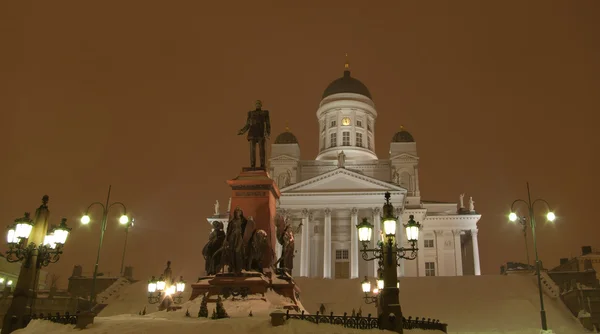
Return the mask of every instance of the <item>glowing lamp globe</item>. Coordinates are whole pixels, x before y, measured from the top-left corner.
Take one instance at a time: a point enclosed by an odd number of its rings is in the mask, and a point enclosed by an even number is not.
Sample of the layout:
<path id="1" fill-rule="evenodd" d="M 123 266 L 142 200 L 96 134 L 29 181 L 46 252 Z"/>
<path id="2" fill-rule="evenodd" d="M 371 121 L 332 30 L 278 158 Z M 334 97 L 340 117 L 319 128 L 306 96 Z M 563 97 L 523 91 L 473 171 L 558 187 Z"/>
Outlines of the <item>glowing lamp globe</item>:
<path id="1" fill-rule="evenodd" d="M 552 212 L 548 212 L 546 216 L 547 220 L 551 222 L 553 222 L 556 218 L 555 214 Z"/>
<path id="2" fill-rule="evenodd" d="M 13 227 L 12 227 L 8 230 L 7 235 L 7 242 L 10 244 L 15 244 L 19 242 L 20 240 L 16 236 L 15 228 Z"/>
<path id="3" fill-rule="evenodd" d="M 151 293 L 152 293 L 156 292 L 157 288 L 157 286 L 156 282 L 150 281 L 148 284 L 148 292 Z"/>
<path id="4" fill-rule="evenodd" d="M 64 245 L 66 241 L 70 231 L 70 228 L 67 227 L 65 218 L 63 218 L 60 225 L 56 228 L 55 228 L 53 232 L 54 238 L 54 242 L 59 245 Z"/>
<path id="5" fill-rule="evenodd" d="M 156 290 L 160 292 L 165 290 L 166 284 L 165 280 L 161 277 L 156 283 Z"/>
<path id="6" fill-rule="evenodd" d="M 409 242 L 414 243 L 418 241 L 419 233 L 419 232 L 421 225 L 417 222 L 415 222 L 414 217 L 414 215 L 410 215 L 408 223 L 404 225 L 406 230 L 406 236 Z"/>
<path id="7" fill-rule="evenodd" d="M 176 285 L 176 291 L 179 292 L 183 292 L 185 288 L 185 283 L 183 282 L 178 282 Z"/>
<path id="8" fill-rule="evenodd" d="M 0 284 L 4 283 L 4 278 L 0 277 Z"/>
<path id="9" fill-rule="evenodd" d="M 515 222 L 518 218 L 517 214 L 513 212 L 511 212 L 508 217 L 511 222 Z"/>
<path id="10" fill-rule="evenodd" d="M 373 294 L 375 294 L 375 295 L 379 293 L 380 291 L 380 289 L 376 288 L 374 289 L 373 290 Z"/>
<path id="11" fill-rule="evenodd" d="M 377 287 L 380 291 L 381 290 L 384 288 L 384 280 L 381 278 L 377 280 Z"/>
<path id="12" fill-rule="evenodd" d="M 393 218 L 386 218 L 383 223 L 384 228 L 384 232 L 386 235 L 387 236 L 395 236 L 396 232 L 396 220 Z"/>
<path id="13" fill-rule="evenodd" d="M 373 225 L 368 222 L 367 218 L 363 218 L 362 222 L 356 226 L 358 230 L 358 235 L 359 241 L 366 243 L 370 241 L 372 236 L 372 233 Z"/>
<path id="14" fill-rule="evenodd" d="M 12 280 L 9 280 L 6 285 L 8 286 L 12 286 L 13 282 Z"/>
<path id="15" fill-rule="evenodd" d="M 89 215 L 86 214 L 81 217 L 81 223 L 85 225 L 89 224 L 91 220 L 89 216 Z"/>
<path id="16" fill-rule="evenodd" d="M 176 288 L 177 287 L 173 286 L 173 285 L 168 287 L 165 293 L 168 295 L 171 295 L 175 293 L 176 289 Z"/>
<path id="17" fill-rule="evenodd" d="M 15 228 L 15 237 L 21 239 L 27 239 L 29 236 L 32 230 L 33 225 L 33 221 L 29 219 L 29 214 L 25 213 L 25 217 L 15 220 L 16 225 Z"/>
<path id="18" fill-rule="evenodd" d="M 53 249 L 56 247 L 55 238 L 55 236 L 51 234 L 50 235 L 46 235 L 44 238 L 43 245 Z"/>
<path id="19" fill-rule="evenodd" d="M 367 293 L 371 291 L 371 284 L 367 277 L 365 277 L 365 279 L 361 284 L 362 289 L 364 293 Z"/>
<path id="20" fill-rule="evenodd" d="M 129 219 L 127 215 L 122 215 L 119 219 L 119 223 L 123 225 L 127 224 L 129 221 Z"/>

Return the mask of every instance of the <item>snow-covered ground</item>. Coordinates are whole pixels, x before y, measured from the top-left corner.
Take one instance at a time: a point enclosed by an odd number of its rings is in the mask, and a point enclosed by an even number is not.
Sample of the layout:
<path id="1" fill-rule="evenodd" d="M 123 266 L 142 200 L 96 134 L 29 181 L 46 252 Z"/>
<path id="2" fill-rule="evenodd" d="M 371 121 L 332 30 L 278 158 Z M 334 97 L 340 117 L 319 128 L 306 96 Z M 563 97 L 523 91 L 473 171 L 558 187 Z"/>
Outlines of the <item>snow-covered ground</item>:
<path id="1" fill-rule="evenodd" d="M 508 275 L 508 276 L 494 275 L 446 277 L 406 277 L 400 279 L 400 300 L 404 316 L 435 318 L 449 325 L 448 329 L 450 333 L 474 333 L 478 332 L 511 333 L 540 333 L 539 296 L 535 276 Z M 332 311 L 336 314 L 346 312 L 351 313 L 352 309 L 362 308 L 362 314 L 376 314 L 375 306 L 364 303 L 360 285 L 361 279 L 330 280 L 311 278 L 294 278 L 302 291 L 300 297 L 305 308 L 312 313 L 317 311 L 322 302 L 325 306 L 327 314 Z M 549 328 L 556 333 L 566 334 L 575 333 L 586 333 L 586 331 L 560 300 L 545 294 L 544 299 Z"/>
<path id="2" fill-rule="evenodd" d="M 434 277 L 401 278 L 401 302 L 404 315 L 435 318 L 449 324 L 449 333 L 482 333 L 539 334 L 539 300 L 534 276 L 495 276 Z M 223 333 L 275 333 L 279 334 L 298 333 L 382 333 L 388 333 L 377 330 L 356 330 L 333 325 L 313 324 L 307 321 L 291 320 L 281 327 L 271 327 L 268 315 L 273 310 L 280 309 L 289 301 L 272 292 L 263 296 L 251 296 L 245 301 L 224 300 L 224 307 L 232 318 L 216 320 L 197 318 L 201 298 L 181 304 L 182 309 L 174 312 L 156 312 L 156 305 L 147 305 L 146 282 L 138 282 L 122 289 L 109 300 L 109 305 L 95 320 L 95 324 L 84 333 Z M 336 314 L 351 313 L 353 309 L 361 308 L 363 315 L 376 314 L 375 308 L 363 302 L 359 279 L 349 280 L 332 280 L 297 278 L 297 282 L 302 290 L 301 300 L 309 312 L 314 313 L 323 302 L 328 313 L 332 311 Z M 560 300 L 546 295 L 545 302 L 549 327 L 558 334 L 587 333 Z M 44 321 L 34 321 L 25 329 L 14 333 L 67 333 L 74 331 L 68 326 L 59 325 Z M 149 314 L 142 316 L 136 315 L 145 305 Z M 208 307 L 210 315 L 215 304 L 210 302 Z M 414 330 L 405 333 L 424 333 L 424 331 Z M 190 312 L 191 318 L 184 317 L 186 310 Z M 253 317 L 247 316 L 252 309 Z M 185 299 L 190 298 L 188 290 Z"/>

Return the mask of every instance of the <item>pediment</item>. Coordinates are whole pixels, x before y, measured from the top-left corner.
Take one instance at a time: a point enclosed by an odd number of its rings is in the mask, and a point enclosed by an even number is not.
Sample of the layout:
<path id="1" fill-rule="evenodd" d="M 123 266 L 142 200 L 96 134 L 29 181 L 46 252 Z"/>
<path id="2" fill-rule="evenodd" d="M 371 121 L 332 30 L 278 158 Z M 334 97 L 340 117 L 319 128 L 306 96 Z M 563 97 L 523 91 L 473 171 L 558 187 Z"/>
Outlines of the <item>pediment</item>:
<path id="1" fill-rule="evenodd" d="M 411 154 L 406 153 L 402 153 L 400 154 L 399 154 L 390 158 L 390 160 L 401 160 L 407 162 L 417 162 L 419 159 L 419 157 Z"/>
<path id="2" fill-rule="evenodd" d="M 288 193 L 311 193 L 320 192 L 373 191 L 390 191 L 406 193 L 406 189 L 393 184 L 375 179 L 344 168 L 339 168 L 330 171 L 304 181 L 286 187 L 281 190 L 283 194 Z"/>
<path id="3" fill-rule="evenodd" d="M 268 160 L 273 161 L 290 161 L 290 160 L 294 161 L 298 161 L 299 159 L 288 155 L 282 154 L 283 155 L 274 156 L 276 157 L 272 157 Z"/>

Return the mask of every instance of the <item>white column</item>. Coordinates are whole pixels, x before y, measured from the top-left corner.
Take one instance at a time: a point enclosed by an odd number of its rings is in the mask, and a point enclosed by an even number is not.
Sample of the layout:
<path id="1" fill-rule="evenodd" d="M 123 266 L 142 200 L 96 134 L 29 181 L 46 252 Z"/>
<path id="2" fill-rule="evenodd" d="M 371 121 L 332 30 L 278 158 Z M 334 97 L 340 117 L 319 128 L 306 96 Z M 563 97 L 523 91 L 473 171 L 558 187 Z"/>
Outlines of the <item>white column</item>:
<path id="1" fill-rule="evenodd" d="M 358 211 L 355 207 L 351 211 L 351 223 L 350 221 L 351 238 L 350 267 L 351 265 L 350 278 L 358 278 L 359 273 L 358 266 L 358 241 L 357 230 L 356 226 L 358 223 Z"/>
<path id="2" fill-rule="evenodd" d="M 456 276 L 463 276 L 462 263 L 461 241 L 460 235 L 461 236 L 462 231 L 458 229 L 456 229 L 451 232 L 453 232 L 454 240 L 454 248 L 455 266 L 455 270 Z"/>
<path id="3" fill-rule="evenodd" d="M 417 276 L 425 276 L 425 257 L 423 253 L 424 251 L 424 229 L 422 226 L 419 231 L 419 235 L 417 243 L 418 252 L 416 262 L 417 260 Z"/>
<path id="4" fill-rule="evenodd" d="M 381 210 L 378 206 L 373 209 L 373 226 L 374 224 L 373 233 L 373 248 L 377 248 L 377 246 L 378 242 L 382 240 L 381 233 Z M 378 272 L 379 265 L 377 261 L 372 261 L 373 263 L 373 277 L 378 277 Z"/>
<path id="5" fill-rule="evenodd" d="M 324 243 L 324 248 L 323 257 L 324 255 L 323 264 L 323 278 L 331 279 L 331 260 L 332 256 L 331 252 L 332 248 L 331 239 L 331 211 L 328 207 L 324 211 L 324 238 L 323 237 Z"/>
<path id="6" fill-rule="evenodd" d="M 435 230 L 435 239 L 436 261 L 436 276 L 446 276 L 445 264 L 444 259 L 444 230 Z"/>
<path id="7" fill-rule="evenodd" d="M 397 244 L 399 247 L 403 247 L 406 236 L 405 235 L 405 231 L 403 226 L 402 215 L 402 209 L 401 207 L 397 207 L 396 209 L 395 207 L 397 219 L 396 233 L 397 239 Z M 405 261 L 404 259 L 400 259 L 399 264 L 400 264 L 397 268 L 397 277 L 403 277 L 404 275 L 404 267 Z"/>
<path id="8" fill-rule="evenodd" d="M 414 168 L 415 182 L 415 191 L 414 196 L 420 196 L 419 181 L 418 167 L 416 164 Z"/>
<path id="9" fill-rule="evenodd" d="M 300 276 L 308 277 L 309 273 L 309 261 L 310 257 L 309 242 L 309 213 L 307 209 L 302 209 L 302 225 L 301 234 L 302 232 L 301 241 L 301 255 Z"/>
<path id="10" fill-rule="evenodd" d="M 479 255 L 478 244 L 478 240 L 477 236 L 478 234 L 478 230 L 476 229 L 472 229 L 471 231 L 472 239 L 473 251 L 474 271 L 475 275 L 481 275 L 480 264 Z"/>

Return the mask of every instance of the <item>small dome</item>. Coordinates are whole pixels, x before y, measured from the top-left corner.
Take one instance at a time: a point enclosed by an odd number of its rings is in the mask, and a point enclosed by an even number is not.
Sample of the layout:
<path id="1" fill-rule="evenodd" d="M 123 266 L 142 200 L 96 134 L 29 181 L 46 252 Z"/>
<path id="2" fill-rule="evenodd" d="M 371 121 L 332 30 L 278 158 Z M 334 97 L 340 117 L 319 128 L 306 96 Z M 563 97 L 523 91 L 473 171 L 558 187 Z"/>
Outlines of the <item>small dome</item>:
<path id="1" fill-rule="evenodd" d="M 392 142 L 399 142 L 397 143 L 404 142 L 415 142 L 414 138 L 413 137 L 408 131 L 404 130 L 403 126 L 402 125 L 400 131 L 395 134 L 392 139 Z"/>
<path id="2" fill-rule="evenodd" d="M 330 83 L 323 93 L 322 97 L 323 99 L 331 95 L 339 93 L 353 93 L 362 95 L 372 99 L 371 95 L 368 89 L 362 82 L 357 79 L 351 77 L 349 70 L 345 70 L 343 77 L 337 79 Z"/>
<path id="3" fill-rule="evenodd" d="M 282 133 L 277 136 L 274 143 L 277 144 L 298 144 L 298 141 L 295 135 L 289 131 L 286 127 L 286 131 Z"/>

